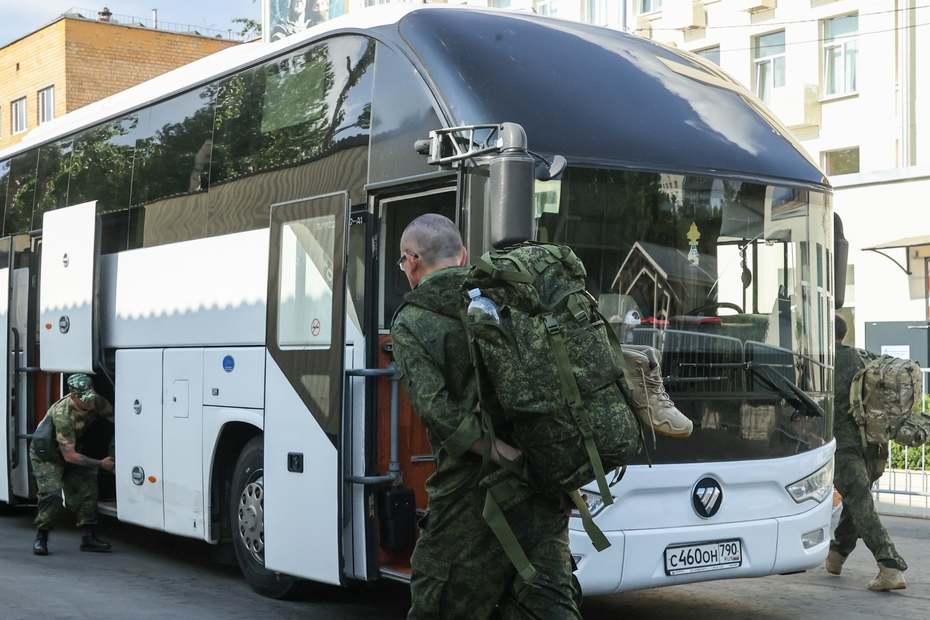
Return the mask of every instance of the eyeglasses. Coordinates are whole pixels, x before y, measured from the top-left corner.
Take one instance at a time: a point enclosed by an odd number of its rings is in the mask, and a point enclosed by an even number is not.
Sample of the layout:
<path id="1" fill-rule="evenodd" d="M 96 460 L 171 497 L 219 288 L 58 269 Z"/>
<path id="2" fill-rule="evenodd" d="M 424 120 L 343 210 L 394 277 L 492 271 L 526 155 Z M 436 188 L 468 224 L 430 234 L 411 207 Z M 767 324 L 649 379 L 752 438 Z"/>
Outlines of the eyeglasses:
<path id="1" fill-rule="evenodd" d="M 404 251 L 398 260 L 397 264 L 399 268 L 402 272 L 405 272 L 405 263 L 408 255 L 415 259 L 419 259 L 419 255 L 416 253 L 408 251 Z"/>

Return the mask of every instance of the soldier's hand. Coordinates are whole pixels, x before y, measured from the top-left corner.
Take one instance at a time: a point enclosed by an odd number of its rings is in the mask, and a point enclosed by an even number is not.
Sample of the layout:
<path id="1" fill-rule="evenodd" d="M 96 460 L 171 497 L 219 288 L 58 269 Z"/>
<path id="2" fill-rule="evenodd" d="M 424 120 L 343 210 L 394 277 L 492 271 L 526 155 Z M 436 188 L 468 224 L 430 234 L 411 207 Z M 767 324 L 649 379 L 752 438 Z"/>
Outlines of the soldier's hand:
<path id="1" fill-rule="evenodd" d="M 100 467 L 112 473 L 115 471 L 115 461 L 110 457 L 108 456 L 100 461 Z"/>

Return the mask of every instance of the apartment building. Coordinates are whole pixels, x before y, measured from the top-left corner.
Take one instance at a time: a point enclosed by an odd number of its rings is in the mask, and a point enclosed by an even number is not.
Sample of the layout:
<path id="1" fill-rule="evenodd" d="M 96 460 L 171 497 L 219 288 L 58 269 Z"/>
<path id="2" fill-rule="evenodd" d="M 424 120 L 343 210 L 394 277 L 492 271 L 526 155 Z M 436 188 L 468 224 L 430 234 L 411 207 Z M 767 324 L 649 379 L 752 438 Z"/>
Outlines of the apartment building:
<path id="1" fill-rule="evenodd" d="M 59 16 L 46 25 L 0 48 L 0 149 L 15 145 L 31 128 L 215 52 L 238 43 L 222 35 L 172 31 L 153 27 L 151 21 L 114 15 L 108 11 L 75 11 Z"/>
<path id="2" fill-rule="evenodd" d="M 930 8 L 910 0 L 719 0 L 698 3 L 691 0 L 633 0 L 629 28 L 641 36 L 689 50 L 714 62 L 753 91 L 793 133 L 802 147 L 819 163 L 835 189 L 834 207 L 842 219 L 850 246 L 845 307 L 839 311 L 854 325 L 856 345 L 865 346 L 868 329 L 887 322 L 926 322 L 930 317 L 928 299 L 928 264 L 930 260 L 930 219 L 925 214 L 930 181 L 930 83 L 926 69 L 930 66 Z"/>

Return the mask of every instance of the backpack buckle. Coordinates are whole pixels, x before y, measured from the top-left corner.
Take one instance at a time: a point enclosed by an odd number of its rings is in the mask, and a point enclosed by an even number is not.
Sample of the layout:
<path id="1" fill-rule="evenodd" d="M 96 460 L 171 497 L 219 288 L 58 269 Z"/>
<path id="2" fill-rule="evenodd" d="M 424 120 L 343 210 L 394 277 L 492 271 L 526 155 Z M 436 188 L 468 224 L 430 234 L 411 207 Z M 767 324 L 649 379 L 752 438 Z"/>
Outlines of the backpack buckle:
<path id="1" fill-rule="evenodd" d="M 551 313 L 547 313 L 542 315 L 546 328 L 550 335 L 554 335 L 560 332 L 560 326 L 558 322 Z"/>

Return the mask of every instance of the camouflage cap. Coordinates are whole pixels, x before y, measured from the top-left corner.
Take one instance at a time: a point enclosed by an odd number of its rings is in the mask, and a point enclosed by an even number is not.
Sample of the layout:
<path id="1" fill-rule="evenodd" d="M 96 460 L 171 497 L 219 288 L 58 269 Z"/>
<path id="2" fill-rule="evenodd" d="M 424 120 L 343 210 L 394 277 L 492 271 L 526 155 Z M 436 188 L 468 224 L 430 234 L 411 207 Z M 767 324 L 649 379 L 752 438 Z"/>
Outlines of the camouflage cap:
<path id="1" fill-rule="evenodd" d="M 92 380 L 87 374 L 74 374 L 69 377 L 67 382 L 70 389 L 70 393 L 78 397 L 83 402 L 89 402 L 95 400 L 97 396 Z"/>

